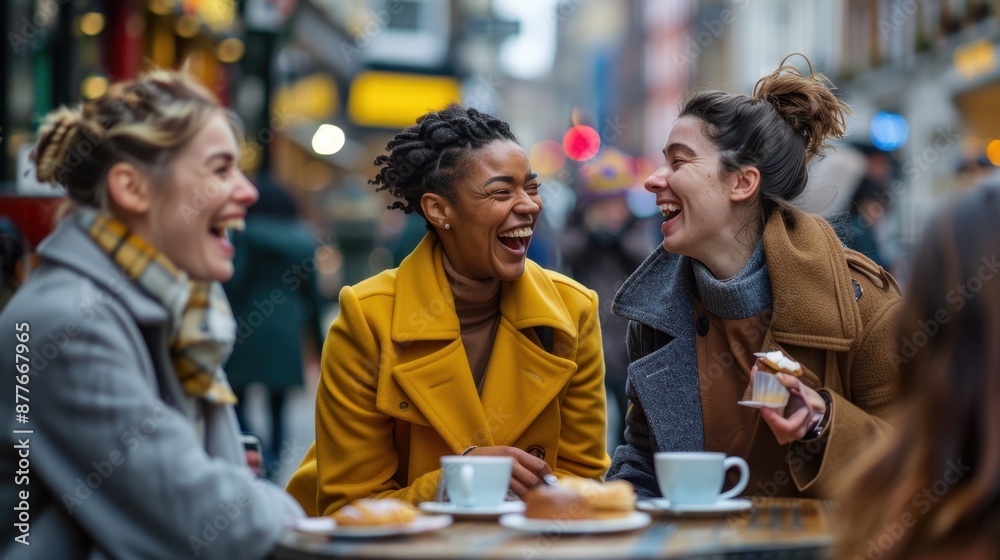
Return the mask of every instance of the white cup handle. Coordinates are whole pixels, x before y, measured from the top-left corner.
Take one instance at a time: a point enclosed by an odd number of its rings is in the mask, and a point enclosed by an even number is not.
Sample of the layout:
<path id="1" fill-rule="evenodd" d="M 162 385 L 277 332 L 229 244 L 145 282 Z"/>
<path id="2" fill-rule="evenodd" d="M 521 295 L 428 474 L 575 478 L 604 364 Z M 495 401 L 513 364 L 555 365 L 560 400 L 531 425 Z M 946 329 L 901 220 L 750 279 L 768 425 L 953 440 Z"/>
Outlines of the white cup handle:
<path id="1" fill-rule="evenodd" d="M 742 457 L 728 457 L 723 461 L 724 472 L 728 472 L 729 469 L 735 466 L 740 468 L 740 479 L 734 488 L 721 494 L 718 499 L 720 501 L 732 498 L 740 494 L 746 487 L 749 481 L 749 468 L 747 463 Z"/>
<path id="2" fill-rule="evenodd" d="M 459 479 L 462 496 L 459 501 L 462 505 L 467 505 L 471 503 L 473 498 L 473 479 L 474 469 L 472 465 L 468 464 L 461 465 L 459 472 Z"/>

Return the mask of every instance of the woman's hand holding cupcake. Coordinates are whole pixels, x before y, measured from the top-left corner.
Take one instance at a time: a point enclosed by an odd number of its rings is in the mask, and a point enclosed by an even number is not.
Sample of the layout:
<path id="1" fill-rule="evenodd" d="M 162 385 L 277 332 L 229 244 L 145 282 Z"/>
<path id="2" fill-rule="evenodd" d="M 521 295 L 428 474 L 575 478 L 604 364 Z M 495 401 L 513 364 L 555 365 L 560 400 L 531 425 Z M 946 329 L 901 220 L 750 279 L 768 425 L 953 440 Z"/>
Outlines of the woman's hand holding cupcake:
<path id="1" fill-rule="evenodd" d="M 827 412 L 827 401 L 815 390 L 802 383 L 801 378 L 778 370 L 775 375 L 778 380 L 792 394 L 787 404 L 783 409 L 774 409 L 766 407 L 761 407 L 760 412 L 762 417 L 771 429 L 779 443 L 783 445 L 806 438 L 824 418 Z M 751 381 L 758 370 L 761 359 L 751 368 Z"/>

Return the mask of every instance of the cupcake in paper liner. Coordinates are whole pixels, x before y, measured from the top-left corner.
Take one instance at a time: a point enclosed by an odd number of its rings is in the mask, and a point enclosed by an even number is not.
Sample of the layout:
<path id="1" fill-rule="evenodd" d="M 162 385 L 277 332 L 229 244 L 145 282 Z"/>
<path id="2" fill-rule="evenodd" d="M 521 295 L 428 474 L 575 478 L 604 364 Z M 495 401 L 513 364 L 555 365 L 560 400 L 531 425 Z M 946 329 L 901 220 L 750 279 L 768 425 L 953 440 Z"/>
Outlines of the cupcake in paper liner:
<path id="1" fill-rule="evenodd" d="M 754 376 L 750 401 L 744 400 L 737 402 L 741 405 L 753 408 L 767 407 L 776 409 L 783 408 L 788 403 L 790 396 L 789 390 L 779 381 L 775 375 L 765 372 L 757 371 Z"/>
<path id="2" fill-rule="evenodd" d="M 774 374 L 778 373 L 782 373 L 798 377 L 802 377 L 802 368 L 799 363 L 791 359 L 780 351 L 773 351 L 769 352 L 760 352 L 753 354 L 759 358 L 758 364 L 758 371 L 762 371 Z"/>

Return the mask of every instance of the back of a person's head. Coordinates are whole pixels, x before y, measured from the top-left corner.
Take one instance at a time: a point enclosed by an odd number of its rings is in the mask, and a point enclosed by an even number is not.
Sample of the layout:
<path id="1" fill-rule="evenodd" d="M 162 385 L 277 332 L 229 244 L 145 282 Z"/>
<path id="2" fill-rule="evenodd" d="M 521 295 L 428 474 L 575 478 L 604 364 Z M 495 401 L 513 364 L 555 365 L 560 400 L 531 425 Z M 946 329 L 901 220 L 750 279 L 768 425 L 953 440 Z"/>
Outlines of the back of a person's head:
<path id="1" fill-rule="evenodd" d="M 688 99 L 681 108 L 680 117 L 691 116 L 706 122 L 706 133 L 720 152 L 722 172 L 730 173 L 753 165 L 760 171 L 760 185 L 755 202 L 759 205 L 762 222 L 775 208 L 782 207 L 802 194 L 808 180 L 807 165 L 810 160 L 822 154 L 830 138 L 842 138 L 846 132 L 845 118 L 850 112 L 848 106 L 833 94 L 832 85 L 824 75 L 813 71 L 806 75 L 792 65 L 785 65 L 786 58 L 776 71 L 759 79 L 751 96 L 715 91 L 700 92 Z"/>
<path id="2" fill-rule="evenodd" d="M 932 222 L 917 253 L 896 338 L 901 342 L 897 359 L 902 389 L 901 407 L 895 439 L 867 464 L 858 478 L 846 506 L 850 514 L 845 540 L 861 547 L 866 531 L 881 531 L 882 524 L 910 513 L 915 525 L 886 552 L 885 558 L 906 557 L 912 550 L 958 536 L 975 539 L 1000 528 L 1000 416 L 1000 291 L 1000 184 L 977 188 L 948 205 Z M 923 488 L 935 488 L 935 500 L 915 501 Z M 981 525 L 992 517 L 993 529 Z"/>
<path id="3" fill-rule="evenodd" d="M 868 203 L 877 202 L 881 204 L 883 208 L 887 208 L 892 199 L 888 186 L 881 183 L 868 177 L 862 177 L 852 196 L 849 208 L 849 215 L 858 215 L 861 208 Z"/>
<path id="4" fill-rule="evenodd" d="M 115 162 L 128 162 L 146 171 L 155 179 L 161 179 L 167 174 L 172 156 L 194 136 L 212 114 L 221 107 L 212 93 L 185 73 L 155 69 L 137 79 L 113 84 L 106 94 L 79 107 L 63 107 L 52 112 L 46 117 L 39 131 L 39 139 L 33 153 L 38 181 L 60 184 L 66 188 L 69 197 L 75 204 L 103 208 L 108 205 L 104 176 Z"/>
<path id="5" fill-rule="evenodd" d="M 943 430 L 953 435 L 956 442 L 941 444 L 947 446 L 963 446 L 962 437 L 990 424 L 995 439 L 982 439 L 982 447 L 970 446 L 969 453 L 993 448 L 1000 468 L 1000 448 L 994 444 L 1000 440 L 1000 411 L 988 398 L 992 387 L 994 396 L 1000 396 L 1000 303 L 1000 190 L 1000 183 L 980 187 L 958 198 L 933 220 L 918 250 L 908 287 L 907 302 L 901 317 L 899 335 L 903 344 L 901 372 L 905 397 L 928 408 L 919 417 L 929 433 Z"/>
<path id="6" fill-rule="evenodd" d="M 259 194 L 258 202 L 248 209 L 248 216 L 256 217 L 263 216 L 286 220 L 295 220 L 298 216 L 298 207 L 293 197 L 279 184 L 269 177 L 262 176 L 257 178 L 256 184 Z"/>

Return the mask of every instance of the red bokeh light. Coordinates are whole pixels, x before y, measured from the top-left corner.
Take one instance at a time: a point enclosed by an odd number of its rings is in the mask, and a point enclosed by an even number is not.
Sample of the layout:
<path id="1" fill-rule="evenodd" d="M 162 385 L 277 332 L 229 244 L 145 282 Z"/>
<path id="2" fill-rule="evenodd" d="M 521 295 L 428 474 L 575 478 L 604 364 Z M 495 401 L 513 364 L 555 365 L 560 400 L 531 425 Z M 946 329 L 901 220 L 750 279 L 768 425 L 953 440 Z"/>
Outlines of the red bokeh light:
<path id="1" fill-rule="evenodd" d="M 598 152 L 600 148 L 601 142 L 599 133 L 593 128 L 585 125 L 576 125 L 569 129 L 564 136 L 562 144 L 565 152 L 568 157 L 576 161 L 586 161 L 594 157 Z"/>

